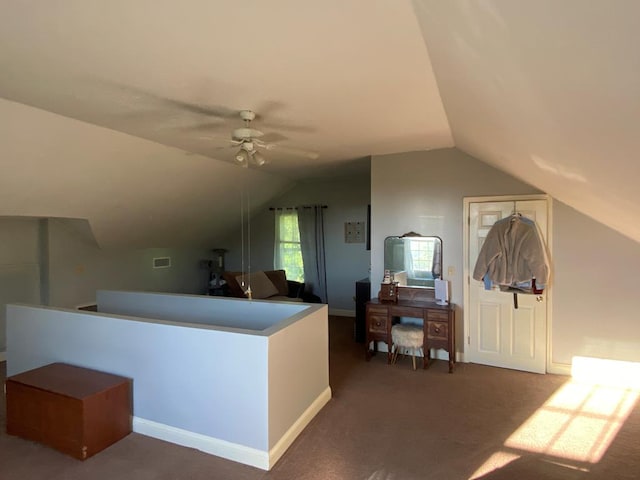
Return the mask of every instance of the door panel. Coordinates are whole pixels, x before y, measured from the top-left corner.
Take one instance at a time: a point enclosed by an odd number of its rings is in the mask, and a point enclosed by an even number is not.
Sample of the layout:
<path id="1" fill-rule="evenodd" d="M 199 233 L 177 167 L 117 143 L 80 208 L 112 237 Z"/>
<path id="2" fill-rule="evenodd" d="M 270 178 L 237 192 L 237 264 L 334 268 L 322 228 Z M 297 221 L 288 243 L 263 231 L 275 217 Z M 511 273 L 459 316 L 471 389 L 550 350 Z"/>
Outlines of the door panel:
<path id="1" fill-rule="evenodd" d="M 546 372 L 546 331 L 547 319 L 546 304 L 544 296 L 517 294 L 518 308 L 515 308 L 513 293 L 500 291 L 499 287 L 493 286 L 490 290 L 486 290 L 483 282 L 469 278 L 469 344 L 465 356 L 472 362 L 495 366 L 541 373 Z M 468 271 L 473 272 L 478 254 L 489 231 L 495 222 L 510 215 L 515 209 L 524 216 L 536 222 L 546 245 L 547 239 L 547 200 L 528 200 L 513 202 L 473 202 L 469 204 L 469 260 Z"/>
<path id="2" fill-rule="evenodd" d="M 533 359 L 535 355 L 535 312 L 531 307 L 520 307 L 514 313 L 512 331 L 512 354 L 519 357 Z"/>
<path id="3" fill-rule="evenodd" d="M 479 352 L 490 354 L 498 354 L 500 349 L 500 306 L 497 304 L 484 303 L 479 305 L 480 314 L 478 319 L 479 325 L 477 330 L 479 343 L 478 348 Z"/>

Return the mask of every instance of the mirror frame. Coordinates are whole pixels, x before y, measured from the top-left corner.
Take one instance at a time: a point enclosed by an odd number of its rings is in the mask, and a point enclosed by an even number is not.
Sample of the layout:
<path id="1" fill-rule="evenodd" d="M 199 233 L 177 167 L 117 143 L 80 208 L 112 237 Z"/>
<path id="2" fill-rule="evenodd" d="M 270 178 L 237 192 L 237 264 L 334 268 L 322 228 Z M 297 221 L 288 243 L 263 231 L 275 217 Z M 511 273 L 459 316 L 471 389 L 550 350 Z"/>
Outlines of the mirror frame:
<path id="1" fill-rule="evenodd" d="M 394 239 L 400 240 L 401 239 L 417 239 L 415 238 L 430 239 L 439 242 L 440 248 L 440 259 L 439 264 L 440 270 L 439 274 L 435 275 L 431 271 L 434 281 L 436 278 L 443 279 L 443 271 L 442 273 L 443 263 L 442 253 L 443 247 L 443 242 L 441 238 L 437 236 L 425 236 L 412 231 L 399 236 L 389 236 L 384 239 L 384 260 L 383 271 L 389 270 L 394 275 L 408 269 L 400 270 L 389 268 L 391 261 L 387 258 L 388 252 L 388 247 L 387 242 Z M 404 283 L 402 279 L 398 279 L 394 277 L 394 280 L 399 281 L 398 288 L 409 288 L 428 289 L 433 290 L 436 286 L 426 285 L 412 285 Z"/>

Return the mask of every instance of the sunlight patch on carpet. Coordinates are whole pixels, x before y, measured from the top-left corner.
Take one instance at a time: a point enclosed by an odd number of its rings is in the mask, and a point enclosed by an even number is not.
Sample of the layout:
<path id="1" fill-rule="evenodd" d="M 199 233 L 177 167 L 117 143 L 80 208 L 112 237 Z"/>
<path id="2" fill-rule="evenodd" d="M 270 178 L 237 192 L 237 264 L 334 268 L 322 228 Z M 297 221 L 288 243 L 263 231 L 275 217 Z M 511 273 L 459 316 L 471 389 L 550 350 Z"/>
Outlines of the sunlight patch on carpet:
<path id="1" fill-rule="evenodd" d="M 504 451 L 499 451 L 491 455 L 491 456 L 482 466 L 473 473 L 469 480 L 473 480 L 478 479 L 486 475 L 495 470 L 502 468 L 521 457 L 520 455 Z"/>
<path id="2" fill-rule="evenodd" d="M 635 406 L 640 395 L 640 364 L 636 363 L 581 357 L 574 357 L 572 367 L 572 378 L 560 388 L 504 442 L 505 450 L 492 455 L 469 479 L 478 478 L 504 466 L 519 457 L 518 452 L 525 454 L 540 454 L 559 460 L 556 464 L 574 468 L 579 468 L 599 462 Z"/>

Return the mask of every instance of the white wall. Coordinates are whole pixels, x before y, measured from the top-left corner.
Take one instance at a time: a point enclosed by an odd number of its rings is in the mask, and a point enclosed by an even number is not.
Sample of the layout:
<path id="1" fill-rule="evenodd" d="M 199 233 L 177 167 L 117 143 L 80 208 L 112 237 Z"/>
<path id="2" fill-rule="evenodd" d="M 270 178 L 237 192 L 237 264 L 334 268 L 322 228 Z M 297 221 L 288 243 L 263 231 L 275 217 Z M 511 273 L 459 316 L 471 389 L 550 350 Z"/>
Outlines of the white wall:
<path id="1" fill-rule="evenodd" d="M 462 352 L 463 318 L 462 304 L 463 300 L 463 197 L 502 194 L 538 193 L 534 188 L 496 170 L 456 149 L 452 148 L 421 152 L 410 152 L 399 154 L 372 157 L 371 175 L 372 207 L 372 297 L 377 296 L 379 289 L 378 283 L 383 279 L 384 240 L 387 236 L 403 234 L 412 231 L 425 235 L 437 235 L 443 240 L 443 277 L 450 281 L 450 300 L 457 305 L 456 319 L 457 349 Z"/>
<path id="2" fill-rule="evenodd" d="M 274 199 L 263 211 L 255 213 L 251 221 L 251 261 L 252 271 L 273 269 L 274 239 L 274 215 L 267 207 L 289 207 L 301 205 L 320 204 L 328 206 L 324 211 L 325 227 L 325 241 L 328 300 L 330 311 L 345 314 L 352 314 L 355 310 L 355 282 L 368 276 L 370 263 L 370 251 L 366 251 L 366 243 L 347 244 L 344 240 L 344 222 L 366 222 L 367 208 L 370 201 L 370 175 L 364 174 L 357 176 L 336 178 L 328 180 L 301 183 L 281 197 Z M 240 230 L 227 239 L 221 247 L 230 249 L 226 257 L 226 268 L 230 270 L 241 270 Z M 245 263 L 249 254 L 245 250 Z"/>
<path id="3" fill-rule="evenodd" d="M 4 352 L 6 348 L 6 335 L 5 331 L 6 319 L 5 304 L 15 302 L 40 303 L 41 298 L 40 281 L 41 264 L 40 266 L 39 224 L 38 219 L 23 217 L 0 217 L 0 361 L 4 360 Z"/>
<path id="4" fill-rule="evenodd" d="M 630 239 L 560 202 L 555 201 L 553 215 L 554 288 L 553 293 L 552 358 L 555 363 L 570 364 L 575 355 L 636 362 L 640 362 L 640 323 L 638 319 L 638 287 L 637 276 L 640 271 L 640 244 Z"/>
<path id="5" fill-rule="evenodd" d="M 63 362 L 133 378 L 133 412 L 136 417 L 264 451 L 268 447 L 267 420 L 267 337 L 221 331 L 205 327 L 187 328 L 175 323 L 154 321 L 40 307 L 9 305 L 8 310 L 8 326 L 7 377 L 54 362 Z M 233 369 L 220 369 L 221 358 Z"/>
<path id="6" fill-rule="evenodd" d="M 551 352 L 552 361 L 560 366 L 571 363 L 573 356 L 581 355 L 640 362 L 640 324 L 637 320 L 637 298 L 635 274 L 640 268 L 640 245 L 559 202 L 553 201 L 553 227 L 552 262 L 553 274 Z M 452 302 L 457 304 L 456 321 L 458 330 L 457 349 L 463 351 L 463 312 L 461 306 L 463 299 L 463 196 L 476 196 L 539 193 L 536 189 L 456 149 L 442 149 L 426 152 L 415 152 L 372 157 L 372 296 L 377 296 L 376 279 L 382 279 L 384 237 L 412 230 L 427 235 L 439 235 L 443 240 L 443 265 L 445 278 L 450 280 Z M 453 267 L 454 275 L 448 275 L 449 267 Z"/>
<path id="7" fill-rule="evenodd" d="M 100 289 L 133 289 L 164 292 L 202 294 L 206 292 L 208 277 L 208 271 L 200 266 L 200 260 L 214 257 L 209 250 L 199 249 L 100 249 L 94 239 L 89 225 L 86 221 L 70 219 L 50 219 L 48 223 L 49 237 L 49 299 L 52 306 L 72 307 L 77 305 L 95 302 L 96 291 Z M 154 257 L 164 257 L 171 256 L 171 267 L 156 269 L 152 267 Z"/>
<path id="8" fill-rule="evenodd" d="M 126 316 L 21 305 L 8 305 L 8 376 L 55 362 L 65 362 L 133 378 L 134 431 L 269 470 L 331 397 L 329 381 L 327 306 L 280 302 L 264 302 L 216 297 L 130 292 L 100 292 L 100 301 L 112 311 L 140 311 L 145 317 Z M 161 319 L 153 318 L 155 311 Z"/>
<path id="9" fill-rule="evenodd" d="M 101 249 L 95 241 L 89 224 L 86 220 L 53 218 L 41 219 L 26 217 L 0 217 L 0 352 L 5 351 L 4 304 L 10 302 L 18 302 L 70 307 L 94 302 L 97 289 L 133 289 L 164 292 L 202 294 L 206 292 L 208 281 L 208 270 L 201 265 L 200 260 L 214 258 L 209 249 L 162 249 L 158 248 L 140 249 Z M 152 269 L 153 258 L 171 256 L 171 268 Z"/>
<path id="10" fill-rule="evenodd" d="M 539 193 L 536 189 L 473 158 L 454 148 L 421 152 L 413 152 L 372 157 L 371 174 L 372 232 L 372 281 L 371 296 L 376 297 L 379 290 L 378 283 L 382 280 L 384 257 L 383 251 L 384 239 L 391 235 L 399 235 L 412 231 L 425 235 L 435 235 L 441 237 L 443 242 L 443 277 L 450 281 L 450 291 L 451 301 L 456 304 L 457 349 L 462 351 L 463 317 L 462 307 L 463 299 L 463 237 L 463 197 L 468 196 Z M 448 274 L 451 267 L 454 274 Z"/>
<path id="11" fill-rule="evenodd" d="M 295 321 L 280 329 L 269 336 L 268 364 L 269 368 L 268 393 L 269 428 L 269 448 L 278 456 L 284 453 L 281 439 L 297 434 L 304 426 L 299 424 L 297 432 L 286 433 L 301 419 L 309 416 L 305 413 L 312 405 L 316 405 L 323 392 L 330 393 L 329 382 L 329 357 L 328 352 L 329 338 L 327 314 L 328 309 L 327 305 L 314 305 L 311 309 L 307 309 L 297 316 Z"/>
<path id="12" fill-rule="evenodd" d="M 278 325 L 283 326 L 283 320 L 307 310 L 310 305 L 297 302 L 284 302 L 253 300 L 195 295 L 183 295 L 140 292 L 114 291 L 98 290 L 97 295 L 98 312 L 112 314 L 218 326 L 263 333 L 269 332 Z"/>

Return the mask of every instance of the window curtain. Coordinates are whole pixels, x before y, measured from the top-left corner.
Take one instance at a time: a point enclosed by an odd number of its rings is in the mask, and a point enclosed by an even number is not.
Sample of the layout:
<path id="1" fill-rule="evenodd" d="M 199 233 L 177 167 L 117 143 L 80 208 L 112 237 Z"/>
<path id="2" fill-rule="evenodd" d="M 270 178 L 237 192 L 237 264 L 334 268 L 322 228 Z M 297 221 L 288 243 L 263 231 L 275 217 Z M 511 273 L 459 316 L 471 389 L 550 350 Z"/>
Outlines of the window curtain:
<path id="1" fill-rule="evenodd" d="M 281 217 L 286 214 L 285 210 L 279 209 L 274 209 L 275 219 L 275 227 L 274 250 L 274 269 L 280 269 L 284 268 L 284 264 L 282 256 L 282 250 L 280 247 L 280 242 L 281 234 L 280 230 L 281 224 Z"/>
<path id="2" fill-rule="evenodd" d="M 311 293 L 318 296 L 323 303 L 327 303 L 326 278 L 325 257 L 324 234 L 323 207 L 320 205 L 298 207 L 298 220 L 300 235 L 301 248 L 304 266 L 305 288 Z"/>
<path id="3" fill-rule="evenodd" d="M 433 256 L 432 265 L 432 275 L 434 279 L 441 279 L 442 277 L 441 265 L 442 261 L 442 246 L 441 241 L 437 240 L 434 244 Z"/>
<path id="4" fill-rule="evenodd" d="M 411 247 L 411 241 L 404 242 L 403 248 L 404 250 L 404 260 L 403 264 L 405 269 L 406 269 L 408 278 L 415 278 L 416 275 L 413 260 L 413 253 Z"/>

